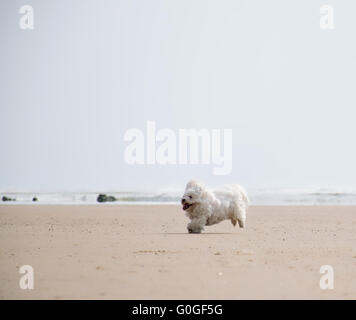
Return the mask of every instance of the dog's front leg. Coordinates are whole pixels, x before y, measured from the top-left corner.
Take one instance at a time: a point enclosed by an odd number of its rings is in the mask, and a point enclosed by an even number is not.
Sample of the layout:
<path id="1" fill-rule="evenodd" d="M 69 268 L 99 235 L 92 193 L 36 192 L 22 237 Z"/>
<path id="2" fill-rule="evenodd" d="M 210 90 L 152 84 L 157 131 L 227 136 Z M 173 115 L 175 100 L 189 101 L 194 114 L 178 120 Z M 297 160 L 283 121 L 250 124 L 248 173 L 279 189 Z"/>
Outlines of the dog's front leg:
<path id="1" fill-rule="evenodd" d="M 191 221 L 187 226 L 187 229 L 189 233 L 201 233 L 204 229 L 205 224 L 206 226 L 207 218 L 205 217 L 199 217 L 201 218 L 196 218 Z"/>

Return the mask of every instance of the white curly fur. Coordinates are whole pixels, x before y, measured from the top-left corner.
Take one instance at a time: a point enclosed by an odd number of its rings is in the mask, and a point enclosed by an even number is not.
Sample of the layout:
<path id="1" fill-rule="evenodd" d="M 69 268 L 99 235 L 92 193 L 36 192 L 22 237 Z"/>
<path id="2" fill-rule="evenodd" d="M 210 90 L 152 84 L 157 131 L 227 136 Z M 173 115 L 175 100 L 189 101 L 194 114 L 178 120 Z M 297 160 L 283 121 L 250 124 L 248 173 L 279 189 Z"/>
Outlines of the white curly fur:
<path id="1" fill-rule="evenodd" d="M 243 187 L 238 185 L 227 185 L 214 189 L 208 189 L 202 183 L 192 180 L 187 185 L 181 201 L 187 217 L 192 221 L 187 225 L 188 233 L 199 233 L 204 230 L 205 226 L 213 225 L 225 220 L 231 220 L 231 223 L 235 226 L 237 222 L 241 228 L 244 228 L 246 224 L 246 213 L 249 203 L 248 197 Z"/>

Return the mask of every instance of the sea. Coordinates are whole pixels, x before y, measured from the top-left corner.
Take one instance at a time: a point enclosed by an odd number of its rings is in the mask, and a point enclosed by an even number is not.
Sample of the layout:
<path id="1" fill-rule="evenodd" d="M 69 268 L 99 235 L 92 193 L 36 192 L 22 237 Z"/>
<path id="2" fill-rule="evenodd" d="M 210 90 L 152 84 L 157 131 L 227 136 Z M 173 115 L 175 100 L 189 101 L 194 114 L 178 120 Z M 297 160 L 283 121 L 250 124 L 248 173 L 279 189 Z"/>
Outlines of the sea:
<path id="1" fill-rule="evenodd" d="M 43 204 L 47 205 L 51 204 L 56 205 L 94 205 L 98 204 L 115 205 L 136 204 L 140 205 L 159 204 L 179 204 L 183 190 L 179 191 L 159 192 L 118 192 L 113 191 L 101 192 L 43 192 L 39 193 L 29 192 L 0 192 L 0 204 L 11 205 L 18 204 L 39 205 Z M 247 189 L 251 205 L 334 205 L 356 205 L 356 190 L 338 190 L 323 188 L 318 188 L 314 189 Z M 101 203 L 97 201 L 99 193 L 115 197 L 117 201 Z M 3 201 L 3 196 L 14 200 L 16 201 Z M 38 201 L 32 201 L 35 197 Z"/>

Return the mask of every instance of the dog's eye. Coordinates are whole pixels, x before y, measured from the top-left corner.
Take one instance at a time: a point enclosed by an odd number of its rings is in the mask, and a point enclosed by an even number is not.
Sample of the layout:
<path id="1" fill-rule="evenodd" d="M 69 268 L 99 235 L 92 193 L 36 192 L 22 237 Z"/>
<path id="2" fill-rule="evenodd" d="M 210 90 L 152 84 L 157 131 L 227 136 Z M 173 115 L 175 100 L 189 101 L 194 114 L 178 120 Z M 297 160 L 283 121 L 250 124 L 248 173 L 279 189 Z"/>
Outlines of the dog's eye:
<path id="1" fill-rule="evenodd" d="M 190 194 L 189 198 L 192 199 L 192 196 Z"/>

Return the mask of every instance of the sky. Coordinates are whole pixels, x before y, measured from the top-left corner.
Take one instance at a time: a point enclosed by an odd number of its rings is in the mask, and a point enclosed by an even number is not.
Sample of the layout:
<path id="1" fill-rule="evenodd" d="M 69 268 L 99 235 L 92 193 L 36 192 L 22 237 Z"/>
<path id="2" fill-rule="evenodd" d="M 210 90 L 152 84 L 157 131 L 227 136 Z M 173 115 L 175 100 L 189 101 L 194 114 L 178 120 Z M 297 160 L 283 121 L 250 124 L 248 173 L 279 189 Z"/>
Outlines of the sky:
<path id="1" fill-rule="evenodd" d="M 65 0 L 1 0 L 0 8 L 0 191 L 144 191 L 179 189 L 192 177 L 208 184 L 239 183 L 252 188 L 356 188 L 356 125 L 356 44 L 354 40 L 356 27 L 356 1 L 262 0 L 192 0 L 124 0 L 115 1 Z M 232 171 L 225 175 L 213 175 L 214 164 L 185 164 L 167 165 L 153 164 L 131 165 L 125 161 L 124 154 L 129 142 L 124 139 L 126 131 L 135 128 L 141 130 L 147 140 L 146 127 L 148 121 L 154 121 L 157 130 L 167 128 L 176 133 L 181 129 L 232 129 Z M 335 29 L 326 31 L 320 28 L 320 7 L 325 4 L 333 5 Z M 19 8 L 25 4 L 34 8 L 34 29 L 21 30 Z"/>

